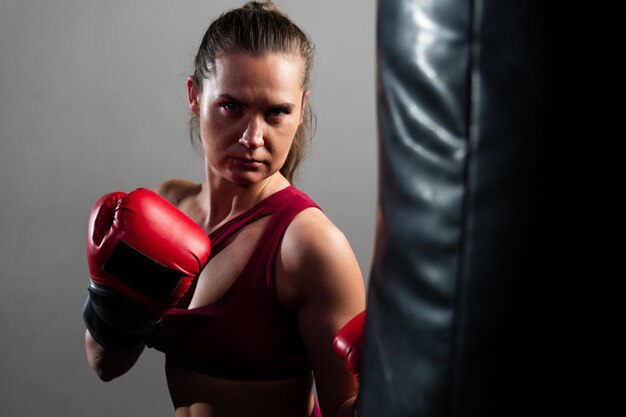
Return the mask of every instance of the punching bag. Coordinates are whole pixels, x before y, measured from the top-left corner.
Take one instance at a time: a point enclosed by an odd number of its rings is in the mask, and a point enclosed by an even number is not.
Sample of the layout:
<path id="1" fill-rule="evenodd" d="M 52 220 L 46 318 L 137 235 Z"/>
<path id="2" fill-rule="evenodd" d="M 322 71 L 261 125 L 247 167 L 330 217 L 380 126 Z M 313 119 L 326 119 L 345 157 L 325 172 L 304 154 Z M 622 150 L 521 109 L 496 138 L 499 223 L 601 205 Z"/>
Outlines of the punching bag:
<path id="1" fill-rule="evenodd" d="M 357 410 L 358 417 L 506 416 L 523 412 L 534 401 L 528 383 L 529 350 L 536 344 L 530 330 L 528 297 L 530 281 L 538 279 L 546 175 L 545 158 L 552 133 L 548 127 L 557 110 L 555 75 L 558 26 L 542 0 L 386 0 L 378 2 L 377 33 L 377 86 L 380 170 L 376 244 L 368 292 L 363 368 Z"/>

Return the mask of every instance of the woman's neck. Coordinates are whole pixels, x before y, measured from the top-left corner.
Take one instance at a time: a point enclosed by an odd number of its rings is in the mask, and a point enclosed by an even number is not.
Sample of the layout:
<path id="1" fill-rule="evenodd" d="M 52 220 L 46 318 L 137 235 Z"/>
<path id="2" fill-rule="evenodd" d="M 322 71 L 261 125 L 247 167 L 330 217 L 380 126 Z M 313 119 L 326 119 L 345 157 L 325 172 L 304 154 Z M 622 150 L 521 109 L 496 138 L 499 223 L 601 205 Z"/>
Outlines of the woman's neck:
<path id="1" fill-rule="evenodd" d="M 273 175 L 257 183 L 242 185 L 226 181 L 222 178 L 217 178 L 207 175 L 207 181 L 202 184 L 202 190 L 199 197 L 207 204 L 207 215 L 204 222 L 207 230 L 211 231 L 235 217 L 253 207 L 262 200 L 282 189 L 288 186 L 289 182 L 278 172 Z"/>

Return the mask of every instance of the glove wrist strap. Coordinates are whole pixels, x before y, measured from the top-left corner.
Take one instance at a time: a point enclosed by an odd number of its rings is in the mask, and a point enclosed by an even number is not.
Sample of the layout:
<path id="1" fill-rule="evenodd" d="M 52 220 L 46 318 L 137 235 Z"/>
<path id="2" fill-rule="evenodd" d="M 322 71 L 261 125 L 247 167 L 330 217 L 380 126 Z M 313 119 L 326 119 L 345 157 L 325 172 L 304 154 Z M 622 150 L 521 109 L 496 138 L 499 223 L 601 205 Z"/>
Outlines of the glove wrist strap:
<path id="1" fill-rule="evenodd" d="M 83 313 L 83 318 L 87 328 L 93 338 L 107 350 L 119 352 L 130 352 L 141 348 L 147 336 L 159 321 L 150 317 L 140 306 L 116 292 L 106 287 L 92 282 L 88 288 L 89 294 L 85 303 Z"/>

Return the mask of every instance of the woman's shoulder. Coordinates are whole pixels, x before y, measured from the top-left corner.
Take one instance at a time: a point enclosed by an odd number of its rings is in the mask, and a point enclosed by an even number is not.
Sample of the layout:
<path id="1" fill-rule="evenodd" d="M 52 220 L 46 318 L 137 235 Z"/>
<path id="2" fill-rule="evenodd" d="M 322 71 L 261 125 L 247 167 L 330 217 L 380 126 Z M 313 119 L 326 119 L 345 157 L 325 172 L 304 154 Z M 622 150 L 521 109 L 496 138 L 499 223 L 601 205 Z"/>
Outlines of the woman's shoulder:
<path id="1" fill-rule="evenodd" d="M 325 306 L 350 306 L 355 311 L 363 310 L 363 279 L 356 257 L 346 236 L 323 212 L 315 208 L 309 208 L 297 215 L 287 229 L 281 245 L 279 268 L 281 279 L 280 291 L 282 300 L 290 307 L 319 303 Z"/>
<path id="2" fill-rule="evenodd" d="M 327 216 L 324 212 L 316 207 L 307 207 L 295 216 L 289 226 L 287 232 L 295 236 L 293 237 L 303 238 L 312 237 L 311 232 L 316 231 L 323 235 L 342 233 L 339 229 Z"/>
<path id="3" fill-rule="evenodd" d="M 202 183 L 195 182 L 187 179 L 177 178 L 173 178 L 162 182 L 153 190 L 176 206 L 180 205 L 181 201 L 199 194 L 202 189 Z"/>
<path id="4" fill-rule="evenodd" d="M 312 207 L 304 210 L 295 217 L 286 230 L 281 251 L 294 261 L 301 268 L 307 268 L 312 263 L 334 261 L 340 255 L 353 256 L 351 247 L 344 233 L 319 209 Z"/>

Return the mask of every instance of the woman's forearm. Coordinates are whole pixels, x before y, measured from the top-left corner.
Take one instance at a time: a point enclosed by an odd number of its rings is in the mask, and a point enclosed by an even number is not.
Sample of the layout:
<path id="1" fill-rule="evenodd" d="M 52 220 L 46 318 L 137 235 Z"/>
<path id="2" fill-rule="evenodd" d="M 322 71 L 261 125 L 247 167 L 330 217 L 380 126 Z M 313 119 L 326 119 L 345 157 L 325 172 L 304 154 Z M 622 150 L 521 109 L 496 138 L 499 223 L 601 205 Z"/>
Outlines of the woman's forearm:
<path id="1" fill-rule="evenodd" d="M 113 352 L 109 351 L 104 348 L 94 340 L 89 331 L 85 331 L 85 343 L 87 360 L 91 368 L 98 376 L 101 380 L 107 382 L 122 375 L 132 368 L 138 359 L 144 349 L 144 345 L 132 352 Z"/>

